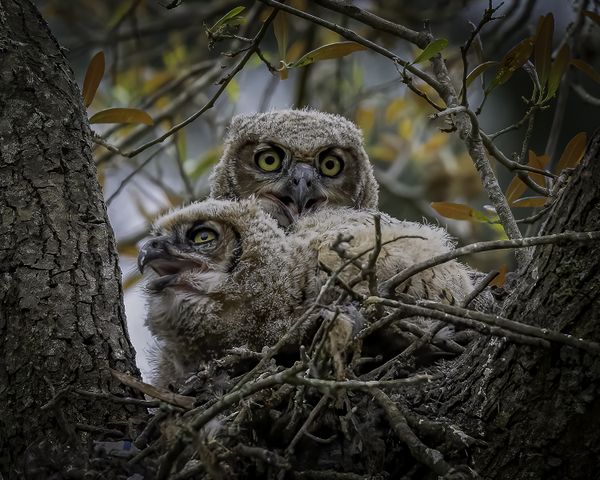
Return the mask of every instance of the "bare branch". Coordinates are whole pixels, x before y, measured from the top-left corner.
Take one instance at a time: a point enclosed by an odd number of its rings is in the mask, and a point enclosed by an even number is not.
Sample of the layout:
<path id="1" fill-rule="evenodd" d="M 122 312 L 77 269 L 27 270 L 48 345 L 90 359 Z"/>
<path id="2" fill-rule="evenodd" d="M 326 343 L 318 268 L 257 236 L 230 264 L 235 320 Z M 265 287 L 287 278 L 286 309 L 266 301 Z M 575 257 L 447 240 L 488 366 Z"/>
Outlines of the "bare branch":
<path id="1" fill-rule="evenodd" d="M 428 260 L 413 265 L 400 272 L 381 284 L 380 289 L 384 296 L 388 296 L 392 294 L 395 288 L 412 276 L 432 267 L 463 256 L 469 254 L 485 251 L 513 248 L 523 248 L 537 245 L 550 244 L 559 244 L 573 242 L 580 242 L 585 243 L 600 240 L 600 231 L 594 231 L 592 232 L 568 232 L 544 236 L 521 238 L 523 239 L 502 240 L 483 242 L 477 242 L 434 257 Z"/>

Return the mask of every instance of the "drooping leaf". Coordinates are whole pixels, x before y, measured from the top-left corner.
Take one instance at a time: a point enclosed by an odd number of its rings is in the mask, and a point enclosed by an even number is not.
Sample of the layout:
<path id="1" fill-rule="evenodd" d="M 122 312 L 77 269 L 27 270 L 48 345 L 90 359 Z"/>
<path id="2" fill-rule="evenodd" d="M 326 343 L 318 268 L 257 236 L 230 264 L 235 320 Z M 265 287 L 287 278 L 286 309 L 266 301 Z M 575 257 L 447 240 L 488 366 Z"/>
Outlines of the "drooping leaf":
<path id="1" fill-rule="evenodd" d="M 554 61 L 550 69 L 550 72 L 548 77 L 547 92 L 545 99 L 547 100 L 553 97 L 557 91 L 564 73 L 566 71 L 570 58 L 570 50 L 569 46 L 565 44 L 561 48 Z"/>
<path id="2" fill-rule="evenodd" d="M 282 11 L 278 11 L 273 21 L 273 29 L 277 44 L 279 55 L 280 60 L 285 61 L 287 60 L 288 32 L 288 15 Z"/>
<path id="3" fill-rule="evenodd" d="M 466 86 L 468 86 L 478 77 L 482 74 L 488 69 L 492 66 L 499 63 L 496 61 L 488 61 L 483 63 L 482 63 L 477 66 L 467 75 L 466 82 Z"/>
<path id="4" fill-rule="evenodd" d="M 533 196 L 531 197 L 524 197 L 520 199 L 516 200 L 512 203 L 512 206 L 517 208 L 534 207 L 540 207 L 544 206 L 547 202 L 549 198 L 542 196 Z"/>
<path id="5" fill-rule="evenodd" d="M 432 41 L 428 44 L 418 56 L 414 59 L 412 63 L 422 63 L 427 61 L 440 52 L 445 49 L 448 45 L 448 40 L 444 38 L 440 38 Z"/>
<path id="6" fill-rule="evenodd" d="M 239 6 L 233 8 L 217 21 L 209 30 L 212 32 L 216 32 L 222 27 L 231 22 L 235 19 L 245 10 L 245 6 Z"/>
<path id="7" fill-rule="evenodd" d="M 489 285 L 491 286 L 502 287 L 504 286 L 508 269 L 506 264 L 503 264 L 498 270 L 498 275 L 491 281 Z"/>
<path id="8" fill-rule="evenodd" d="M 527 189 L 527 185 L 517 176 L 515 176 L 507 188 L 505 195 L 510 205 L 512 202 L 520 197 Z"/>
<path id="9" fill-rule="evenodd" d="M 545 89 L 548 77 L 550 71 L 552 51 L 552 43 L 554 27 L 554 21 L 552 13 L 546 15 L 541 17 L 539 21 L 535 38 L 534 56 L 535 66 L 542 88 Z"/>
<path id="10" fill-rule="evenodd" d="M 594 70 L 592 66 L 585 62 L 579 59 L 572 59 L 570 63 L 584 73 L 590 78 L 596 82 L 600 84 L 600 73 Z"/>
<path id="11" fill-rule="evenodd" d="M 534 40 L 532 36 L 522 41 L 514 47 L 505 55 L 501 61 L 497 72 L 491 83 L 486 89 L 487 94 L 497 86 L 503 84 L 511 78 L 515 71 L 522 67 L 527 61 L 531 55 L 533 48 Z"/>
<path id="12" fill-rule="evenodd" d="M 105 58 L 104 54 L 101 50 L 91 60 L 86 71 L 85 77 L 82 90 L 83 102 L 86 108 L 93 102 L 96 92 L 104 73 L 105 67 Z"/>
<path id="13" fill-rule="evenodd" d="M 583 13 L 583 15 L 587 16 L 589 18 L 599 25 L 600 25 L 600 16 L 598 13 L 587 10 L 586 9 Z"/>
<path id="14" fill-rule="evenodd" d="M 555 173 L 559 173 L 566 168 L 572 168 L 579 164 L 585 152 L 585 148 L 587 143 L 587 136 L 586 132 L 578 132 L 569 142 L 565 148 L 556 167 Z"/>
<path id="15" fill-rule="evenodd" d="M 432 202 L 431 207 L 444 217 L 457 220 L 466 220 L 490 223 L 490 219 L 484 214 L 467 205 L 447 202 Z"/>
<path id="16" fill-rule="evenodd" d="M 322 60 L 340 58 L 356 51 L 366 50 L 366 47 L 355 42 L 347 41 L 342 42 L 337 42 L 325 45 L 320 47 L 305 54 L 300 59 L 287 66 L 297 68 L 306 66 L 314 62 Z"/>
<path id="17" fill-rule="evenodd" d="M 117 123 L 121 124 L 132 123 L 136 124 L 140 123 L 148 125 L 153 125 L 154 121 L 147 113 L 141 110 L 133 108 L 112 108 L 103 110 L 95 114 L 89 119 L 89 123 L 93 124 L 104 123 Z"/>

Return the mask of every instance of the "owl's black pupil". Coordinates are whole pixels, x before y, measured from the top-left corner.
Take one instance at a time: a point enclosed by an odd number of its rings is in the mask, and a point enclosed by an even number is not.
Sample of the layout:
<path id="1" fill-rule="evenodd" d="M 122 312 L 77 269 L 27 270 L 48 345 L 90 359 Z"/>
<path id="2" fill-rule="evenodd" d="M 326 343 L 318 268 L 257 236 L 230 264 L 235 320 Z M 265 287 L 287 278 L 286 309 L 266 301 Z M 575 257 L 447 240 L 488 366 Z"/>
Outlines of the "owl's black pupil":
<path id="1" fill-rule="evenodd" d="M 265 163 L 269 165 L 271 165 L 275 162 L 275 158 L 272 156 L 266 156 L 265 159 Z"/>
<path id="2" fill-rule="evenodd" d="M 329 160 L 325 162 L 325 166 L 326 168 L 331 170 L 332 169 L 335 167 L 335 162 L 333 160 Z"/>
<path id="3" fill-rule="evenodd" d="M 202 240 L 206 240 L 208 237 L 209 236 L 207 232 L 202 232 L 200 235 L 200 236 Z"/>

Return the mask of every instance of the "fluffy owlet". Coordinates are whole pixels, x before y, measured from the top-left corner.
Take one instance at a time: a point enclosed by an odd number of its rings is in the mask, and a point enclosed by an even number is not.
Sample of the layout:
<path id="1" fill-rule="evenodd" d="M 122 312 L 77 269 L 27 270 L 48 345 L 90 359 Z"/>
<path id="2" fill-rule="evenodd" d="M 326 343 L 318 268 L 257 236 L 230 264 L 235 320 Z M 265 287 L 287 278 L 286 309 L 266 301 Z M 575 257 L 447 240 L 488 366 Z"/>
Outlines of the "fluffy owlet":
<path id="1" fill-rule="evenodd" d="M 274 217 L 282 227 L 287 227 L 305 212 L 316 210 L 326 205 L 335 208 L 344 206 L 356 209 L 376 208 L 378 200 L 378 186 L 374 176 L 372 167 L 365 152 L 361 133 L 355 125 L 341 116 L 309 110 L 283 110 L 234 117 L 228 129 L 223 154 L 212 175 L 211 198 L 240 199 L 254 196 L 260 201 L 262 208 Z"/>
<path id="2" fill-rule="evenodd" d="M 138 260 L 140 270 L 145 273 L 148 297 L 148 327 L 161 343 L 162 359 L 159 365 L 159 382 L 179 381 L 185 373 L 194 371 L 200 362 L 223 354 L 228 349 L 244 346 L 257 351 L 276 342 L 315 299 L 326 276 L 318 271 L 319 260 L 334 269 L 342 262 L 330 248 L 340 232 L 347 236 L 345 246 L 350 254 L 372 247 L 374 241 L 373 212 L 348 209 L 323 209 L 305 218 L 286 235 L 273 218 L 261 210 L 256 202 L 251 199 L 240 201 L 209 200 L 193 204 L 162 217 L 155 226 L 154 237 L 141 249 Z M 384 246 L 376 266 L 380 282 L 409 265 L 447 250 L 450 245 L 444 229 L 398 220 L 382 215 L 383 242 L 405 236 Z M 419 297 L 454 303 L 471 289 L 467 268 L 456 262 L 449 262 L 416 275 L 398 288 L 402 291 Z M 342 275 L 347 281 L 359 272 L 355 266 Z M 364 282 L 355 288 L 366 289 Z"/>
<path id="3" fill-rule="evenodd" d="M 274 219 L 261 210 L 256 201 L 239 201 L 207 200 L 175 211 L 160 218 L 155 225 L 152 238 L 141 249 L 138 259 L 139 268 L 144 274 L 148 299 L 147 325 L 160 344 L 158 382 L 178 381 L 187 373 L 196 371 L 200 362 L 215 356 L 222 356 L 227 349 L 244 346 L 259 352 L 265 345 L 272 345 L 281 337 L 306 301 L 314 296 L 316 263 L 310 264 L 305 257 L 307 251 L 293 249 Z M 177 378 L 167 379 L 164 369 Z"/>

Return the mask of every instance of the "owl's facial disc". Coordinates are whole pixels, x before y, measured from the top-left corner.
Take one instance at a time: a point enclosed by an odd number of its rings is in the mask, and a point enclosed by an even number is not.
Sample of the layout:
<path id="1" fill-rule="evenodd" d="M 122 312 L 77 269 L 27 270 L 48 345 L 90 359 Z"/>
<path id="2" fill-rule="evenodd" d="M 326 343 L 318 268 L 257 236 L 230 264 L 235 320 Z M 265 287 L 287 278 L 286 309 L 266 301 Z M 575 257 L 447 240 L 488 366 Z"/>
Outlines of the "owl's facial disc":
<path id="1" fill-rule="evenodd" d="M 316 208 L 327 200 L 321 182 L 321 176 L 335 177 L 343 170 L 343 161 L 333 155 L 329 155 L 321 161 L 321 153 L 316 160 L 317 166 L 297 159 L 291 160 L 283 148 L 272 144 L 259 144 L 254 153 L 254 160 L 256 167 L 267 183 L 258 193 L 263 208 L 276 218 L 281 227 L 286 227 L 295 222 L 298 217 L 304 212 Z"/>

